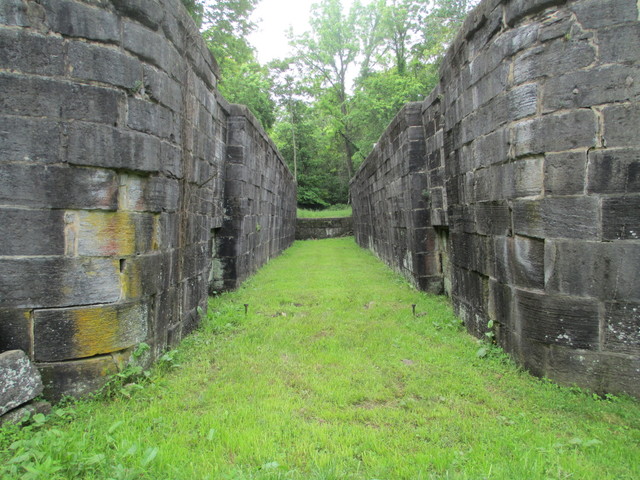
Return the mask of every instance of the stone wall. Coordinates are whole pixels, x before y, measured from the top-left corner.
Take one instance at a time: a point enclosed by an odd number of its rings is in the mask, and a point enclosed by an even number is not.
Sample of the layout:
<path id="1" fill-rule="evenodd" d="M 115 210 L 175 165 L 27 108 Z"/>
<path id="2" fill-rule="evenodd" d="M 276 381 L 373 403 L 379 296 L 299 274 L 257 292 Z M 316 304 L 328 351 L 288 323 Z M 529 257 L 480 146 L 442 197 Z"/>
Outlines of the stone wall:
<path id="1" fill-rule="evenodd" d="M 296 240 L 321 239 L 344 237 L 353 235 L 353 224 L 352 217 L 334 218 L 298 218 L 296 222 L 296 227 L 295 236 Z"/>
<path id="2" fill-rule="evenodd" d="M 273 143 L 259 126 L 257 121 L 245 106 L 233 105 L 229 119 L 228 160 L 226 165 L 225 198 L 226 215 L 219 237 L 218 252 L 223 272 L 222 282 L 212 285 L 213 290 L 219 287 L 233 289 L 270 259 L 292 244 L 295 238 L 296 190 L 294 178 Z"/>
<path id="3" fill-rule="evenodd" d="M 0 3 L 0 299 L 0 351 L 19 349 L 27 353 L 41 372 L 47 397 L 90 392 L 104 382 L 104 375 L 121 367 L 134 345 L 144 341 L 151 346 L 151 359 L 177 342 L 197 325 L 200 311 L 207 309 L 207 292 L 223 282 L 221 263 L 212 262 L 219 233 L 234 238 L 233 227 L 225 225 L 225 182 L 227 151 L 245 147 L 249 175 L 264 175 L 265 161 L 252 161 L 252 142 L 264 135 L 249 114 L 225 102 L 216 92 L 217 66 L 179 0 L 109 1 L 57 0 L 5 0 Z M 255 183 L 255 199 L 268 192 L 275 221 L 263 221 L 260 242 L 247 244 L 239 228 L 237 237 L 244 256 L 254 247 L 273 255 L 288 244 L 283 238 L 292 238 L 295 219 L 287 193 L 295 190 L 290 176 L 282 168 L 265 183 Z M 278 164 L 274 150 L 268 151 L 269 163 Z"/>
<path id="4" fill-rule="evenodd" d="M 534 374 L 603 391 L 640 394 L 640 188 L 638 173 L 640 166 L 640 24 L 636 0 L 485 0 L 471 13 L 441 66 L 439 85 L 422 105 L 422 137 L 412 141 L 425 144 L 425 155 L 418 166 L 390 128 L 380 143 L 394 145 L 381 159 L 378 150 L 364 163 L 352 185 L 357 240 L 418 282 L 401 255 L 388 254 L 394 247 L 403 252 L 407 240 L 396 232 L 417 228 L 408 215 L 368 218 L 381 201 L 397 212 L 420 211 L 419 188 L 428 206 L 418 226 L 432 233 L 416 249 L 429 251 L 427 270 L 439 273 L 457 311 L 470 332 L 482 337 L 492 319 L 497 342 Z M 392 187 L 394 181 L 407 183 L 407 171 L 425 172 L 424 183 L 413 187 L 414 195 Z M 388 194 L 379 191 L 385 177 Z"/>
<path id="5" fill-rule="evenodd" d="M 442 277 L 435 254 L 436 235 L 428 220 L 428 186 L 424 163 L 425 145 L 421 114 L 421 103 L 412 103 L 405 106 L 387 128 L 369 156 L 361 166 L 351 183 L 351 193 L 353 208 L 354 234 L 359 245 L 371 249 L 375 254 L 421 289 L 440 294 L 442 287 Z"/>

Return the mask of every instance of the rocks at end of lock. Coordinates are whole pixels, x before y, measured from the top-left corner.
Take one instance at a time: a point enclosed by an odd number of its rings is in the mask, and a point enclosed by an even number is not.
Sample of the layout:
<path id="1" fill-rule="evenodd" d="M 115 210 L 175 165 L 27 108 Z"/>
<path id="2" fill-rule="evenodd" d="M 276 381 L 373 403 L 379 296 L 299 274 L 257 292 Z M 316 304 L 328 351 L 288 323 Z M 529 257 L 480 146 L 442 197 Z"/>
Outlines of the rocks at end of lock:
<path id="1" fill-rule="evenodd" d="M 43 390 L 43 384 L 40 375 L 38 371 L 23 351 L 19 350 L 11 350 L 0 354 L 0 416 L 26 403 L 41 394 Z"/>

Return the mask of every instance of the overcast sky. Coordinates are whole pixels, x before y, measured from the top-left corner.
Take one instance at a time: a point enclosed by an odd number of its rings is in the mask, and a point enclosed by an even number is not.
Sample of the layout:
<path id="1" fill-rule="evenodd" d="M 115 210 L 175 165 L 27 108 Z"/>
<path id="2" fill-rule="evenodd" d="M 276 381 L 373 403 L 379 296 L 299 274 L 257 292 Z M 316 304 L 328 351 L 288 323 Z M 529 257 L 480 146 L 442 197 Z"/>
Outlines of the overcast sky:
<path id="1" fill-rule="evenodd" d="M 294 33 L 298 35 L 309 29 L 308 19 L 311 5 L 318 2 L 318 0 L 261 0 L 258 4 L 251 19 L 258 24 L 258 28 L 248 37 L 251 44 L 257 49 L 258 59 L 262 65 L 275 58 L 283 58 L 290 54 L 286 35 L 289 25 L 293 27 Z M 343 7 L 347 10 L 352 5 L 352 0 L 342 0 Z M 370 0 L 361 0 L 361 4 L 368 4 Z"/>

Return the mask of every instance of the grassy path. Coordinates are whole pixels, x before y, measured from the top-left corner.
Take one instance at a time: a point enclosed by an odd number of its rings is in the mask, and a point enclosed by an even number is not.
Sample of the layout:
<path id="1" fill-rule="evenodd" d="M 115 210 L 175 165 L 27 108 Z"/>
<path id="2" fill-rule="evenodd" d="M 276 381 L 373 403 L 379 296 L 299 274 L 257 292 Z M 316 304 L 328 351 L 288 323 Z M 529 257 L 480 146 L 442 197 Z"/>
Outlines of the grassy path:
<path id="1" fill-rule="evenodd" d="M 32 437 L 7 452 L 7 444 L 26 434 L 4 433 L 0 462 L 35 447 L 63 469 L 42 478 L 255 479 L 547 479 L 640 479 L 640 404 L 627 398 L 601 400 L 575 389 L 566 389 L 532 378 L 515 367 L 498 350 L 478 359 L 478 344 L 461 329 L 445 299 L 418 293 L 350 239 L 298 242 L 237 291 L 211 300 L 209 318 L 201 330 L 183 342 L 176 357 L 166 359 L 164 369 L 155 373 L 153 380 L 111 400 L 81 403 L 74 410 L 74 421 L 52 420 L 31 432 Z M 415 318 L 410 305 L 417 304 Z"/>

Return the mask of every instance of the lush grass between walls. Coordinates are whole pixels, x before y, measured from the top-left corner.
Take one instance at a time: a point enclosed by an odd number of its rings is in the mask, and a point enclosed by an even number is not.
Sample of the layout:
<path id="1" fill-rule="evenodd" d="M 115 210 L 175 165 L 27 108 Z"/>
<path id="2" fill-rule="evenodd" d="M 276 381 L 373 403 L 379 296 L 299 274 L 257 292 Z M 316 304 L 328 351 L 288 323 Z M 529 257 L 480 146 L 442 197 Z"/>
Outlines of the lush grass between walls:
<path id="1" fill-rule="evenodd" d="M 640 479 L 640 404 L 631 398 L 600 398 L 578 389 L 561 387 L 532 377 L 514 365 L 498 348 L 484 347 L 463 331 L 446 298 L 420 293 L 349 239 L 298 242 L 234 292 L 211 299 L 208 317 L 200 330 L 186 339 L 177 351 L 166 355 L 148 377 L 133 367 L 111 390 L 112 395 L 59 410 L 49 418 L 39 416 L 25 429 L 5 428 L 0 434 L 0 478 L 93 479 L 412 479 Z"/>

